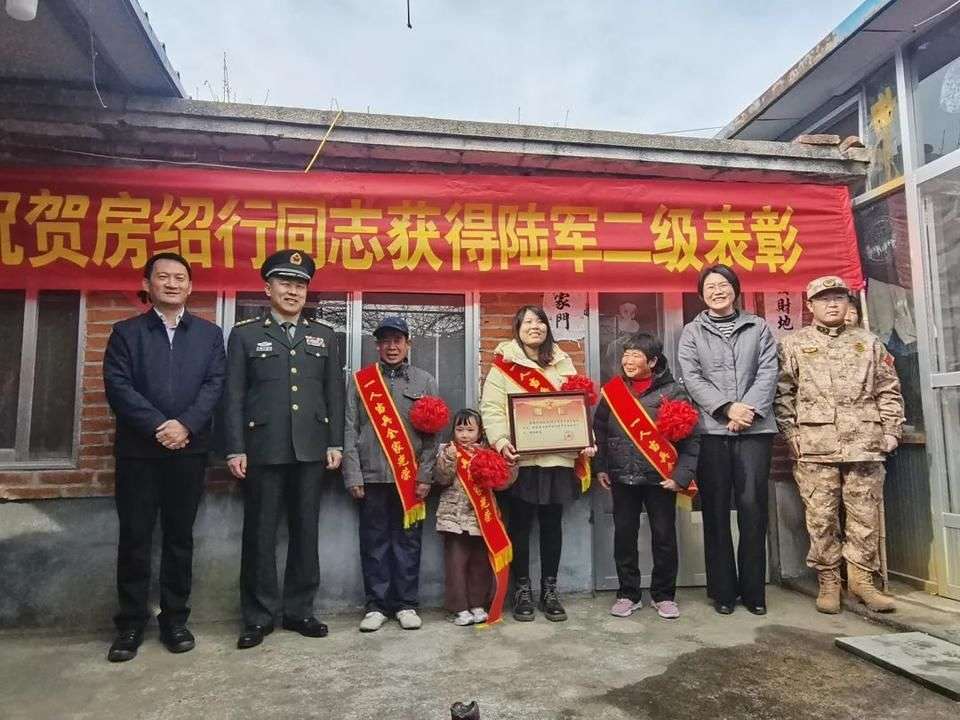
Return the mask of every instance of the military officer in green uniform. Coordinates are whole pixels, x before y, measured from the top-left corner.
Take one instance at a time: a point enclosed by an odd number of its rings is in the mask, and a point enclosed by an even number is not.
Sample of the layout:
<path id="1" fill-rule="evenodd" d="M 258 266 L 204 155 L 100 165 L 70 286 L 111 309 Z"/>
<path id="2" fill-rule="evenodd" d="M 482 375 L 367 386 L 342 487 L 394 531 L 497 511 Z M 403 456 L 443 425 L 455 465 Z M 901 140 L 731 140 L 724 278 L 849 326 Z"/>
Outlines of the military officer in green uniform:
<path id="1" fill-rule="evenodd" d="M 303 313 L 309 283 L 316 269 L 313 260 L 302 252 L 287 250 L 269 256 L 260 270 L 271 307 L 266 315 L 236 324 L 228 342 L 225 400 L 225 430 L 229 471 L 243 483 L 244 511 L 241 571 L 241 604 L 243 627 L 237 643 L 241 649 L 257 646 L 274 628 L 275 616 L 282 610 L 282 627 L 309 637 L 324 637 L 328 628 L 314 616 L 314 599 L 319 585 L 318 530 L 320 487 L 326 469 L 339 468 L 342 459 L 344 376 L 333 327 Z M 289 536 L 282 599 L 278 590 L 275 553 L 277 526 L 283 507 L 287 510 Z"/>

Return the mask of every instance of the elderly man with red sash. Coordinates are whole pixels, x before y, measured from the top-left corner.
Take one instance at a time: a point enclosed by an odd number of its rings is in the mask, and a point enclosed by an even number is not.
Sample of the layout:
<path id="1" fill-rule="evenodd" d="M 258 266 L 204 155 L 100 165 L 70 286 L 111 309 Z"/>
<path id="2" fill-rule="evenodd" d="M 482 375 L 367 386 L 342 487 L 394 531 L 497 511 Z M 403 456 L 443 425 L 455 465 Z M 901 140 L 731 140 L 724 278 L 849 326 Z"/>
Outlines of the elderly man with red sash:
<path id="1" fill-rule="evenodd" d="M 360 505 L 359 540 L 367 611 L 360 625 L 361 632 L 377 631 L 389 617 L 394 616 L 404 630 L 418 629 L 423 622 L 417 613 L 422 529 L 425 513 L 424 499 L 430 490 L 437 447 L 436 433 L 416 429 L 411 419 L 411 409 L 418 400 L 436 396 L 438 391 L 435 377 L 408 363 L 411 344 L 407 322 L 401 317 L 385 317 L 374 332 L 379 358 L 377 362 L 354 373 L 347 397 L 343 472 L 346 488 Z"/>
<path id="2" fill-rule="evenodd" d="M 629 337 L 622 345 L 621 372 L 603 387 L 593 423 L 593 428 L 598 450 L 593 465 L 599 484 L 612 492 L 614 525 L 614 554 L 619 583 L 617 599 L 610 611 L 613 616 L 627 617 L 642 607 L 640 570 L 637 540 L 642 512 L 646 510 L 650 523 L 653 566 L 650 588 L 652 604 L 662 619 L 679 618 L 679 609 L 675 600 L 678 559 L 675 513 L 677 493 L 685 490 L 694 481 L 699 453 L 699 436 L 693 433 L 698 416 L 682 386 L 673 378 L 662 351 L 662 341 L 647 333 L 638 333 Z"/>

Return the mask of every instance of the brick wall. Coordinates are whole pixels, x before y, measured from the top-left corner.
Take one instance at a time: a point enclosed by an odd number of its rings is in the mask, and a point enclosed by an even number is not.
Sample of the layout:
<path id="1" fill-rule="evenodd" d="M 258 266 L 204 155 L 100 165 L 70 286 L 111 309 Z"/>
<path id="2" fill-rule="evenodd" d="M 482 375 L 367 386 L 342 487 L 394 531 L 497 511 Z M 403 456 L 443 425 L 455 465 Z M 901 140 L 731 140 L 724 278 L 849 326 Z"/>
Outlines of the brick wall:
<path id="1" fill-rule="evenodd" d="M 85 347 L 80 348 L 83 369 L 79 396 L 80 408 L 79 446 L 76 465 L 73 469 L 48 470 L 0 471 L 0 500 L 15 500 L 112 495 L 114 478 L 113 440 L 114 436 L 114 419 L 105 398 L 102 375 L 102 360 L 113 323 L 144 311 L 143 307 L 132 293 L 93 292 L 86 295 Z M 215 294 L 193 294 L 190 304 L 191 311 L 210 320 L 215 320 Z M 219 473 L 213 472 L 213 478 L 218 485 L 224 480 Z"/>

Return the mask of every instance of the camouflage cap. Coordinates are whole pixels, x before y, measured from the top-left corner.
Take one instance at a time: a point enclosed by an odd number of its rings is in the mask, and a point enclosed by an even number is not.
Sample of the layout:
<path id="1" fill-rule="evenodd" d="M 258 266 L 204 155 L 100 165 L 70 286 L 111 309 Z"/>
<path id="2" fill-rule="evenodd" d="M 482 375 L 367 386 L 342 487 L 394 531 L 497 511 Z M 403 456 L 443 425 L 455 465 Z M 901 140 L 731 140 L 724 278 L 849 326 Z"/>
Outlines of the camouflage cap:
<path id="1" fill-rule="evenodd" d="M 837 276 L 822 276 L 811 281 L 806 288 L 806 295 L 809 300 L 823 292 L 830 290 L 841 290 L 850 293 L 850 289 L 843 279 Z"/>

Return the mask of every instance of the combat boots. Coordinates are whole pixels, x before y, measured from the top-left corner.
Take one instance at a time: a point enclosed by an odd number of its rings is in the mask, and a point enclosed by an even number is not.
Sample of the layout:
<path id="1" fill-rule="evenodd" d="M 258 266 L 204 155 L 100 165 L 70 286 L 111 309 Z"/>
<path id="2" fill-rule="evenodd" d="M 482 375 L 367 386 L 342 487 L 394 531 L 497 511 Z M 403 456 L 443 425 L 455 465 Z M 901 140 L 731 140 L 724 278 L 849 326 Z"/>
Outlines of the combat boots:
<path id="1" fill-rule="evenodd" d="M 893 599 L 879 592 L 873 583 L 872 574 L 858 565 L 848 562 L 847 567 L 848 591 L 850 595 L 859 599 L 873 612 L 891 612 L 895 610 L 895 604 Z"/>
<path id="2" fill-rule="evenodd" d="M 819 612 L 830 614 L 836 614 L 840 612 L 840 602 L 841 582 L 838 569 L 832 569 L 828 570 L 818 571 L 819 592 L 816 601 L 816 607 Z"/>
<path id="3" fill-rule="evenodd" d="M 547 619 L 554 622 L 565 621 L 567 617 L 565 610 L 560 602 L 557 590 L 557 581 L 555 577 L 542 578 L 539 607 Z"/>
<path id="4" fill-rule="evenodd" d="M 516 579 L 516 585 L 514 599 L 513 616 L 515 620 L 522 622 L 533 621 L 535 618 L 535 607 L 533 603 L 531 583 L 528 577 Z"/>

